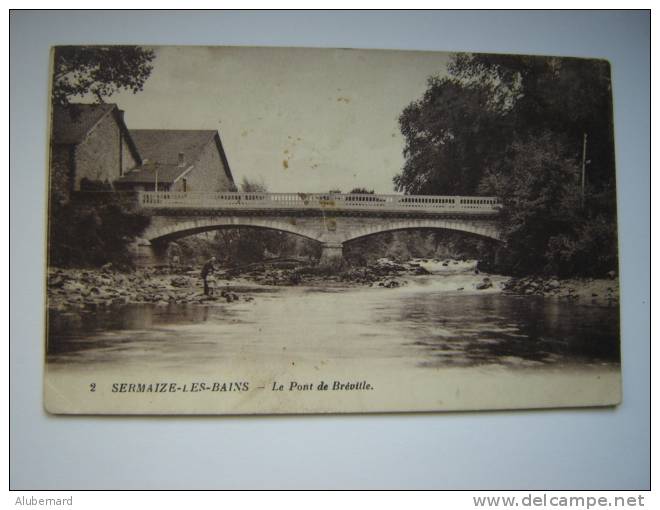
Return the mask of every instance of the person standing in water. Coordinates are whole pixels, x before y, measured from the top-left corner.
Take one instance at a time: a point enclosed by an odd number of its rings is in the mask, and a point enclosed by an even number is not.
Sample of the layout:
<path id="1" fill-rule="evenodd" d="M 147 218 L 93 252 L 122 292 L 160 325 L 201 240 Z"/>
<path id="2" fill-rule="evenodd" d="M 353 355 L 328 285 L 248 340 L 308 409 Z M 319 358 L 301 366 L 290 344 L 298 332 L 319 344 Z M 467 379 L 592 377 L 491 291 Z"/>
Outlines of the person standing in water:
<path id="1" fill-rule="evenodd" d="M 203 266 L 201 272 L 201 276 L 203 280 L 204 290 L 204 294 L 208 296 L 210 294 L 210 290 L 208 284 L 208 277 L 215 269 L 214 265 L 216 260 L 216 256 L 212 256 Z"/>

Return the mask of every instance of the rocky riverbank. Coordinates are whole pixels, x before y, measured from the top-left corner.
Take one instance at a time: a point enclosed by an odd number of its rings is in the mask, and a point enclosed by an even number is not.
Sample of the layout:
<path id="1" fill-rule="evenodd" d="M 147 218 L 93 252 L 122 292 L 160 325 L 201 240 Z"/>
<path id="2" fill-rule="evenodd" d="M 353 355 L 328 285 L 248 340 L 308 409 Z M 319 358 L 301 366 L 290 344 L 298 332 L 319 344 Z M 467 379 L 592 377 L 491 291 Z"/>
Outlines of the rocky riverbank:
<path id="1" fill-rule="evenodd" d="M 619 300 L 619 282 L 617 278 L 603 279 L 582 278 L 578 279 L 563 279 L 530 276 L 530 277 L 512 278 L 502 287 L 505 293 L 521 295 L 534 295 L 560 299 L 585 305 L 606 306 L 618 305 Z"/>
<path id="2" fill-rule="evenodd" d="M 332 287 L 367 286 L 391 289 L 407 285 L 412 277 L 433 274 L 439 276 L 457 274 L 473 275 L 469 286 L 476 291 L 491 290 L 520 295 L 536 295 L 589 305 L 610 306 L 617 304 L 619 297 L 618 279 L 575 279 L 565 280 L 535 277 L 513 278 L 496 283 L 487 275 L 480 275 L 475 261 L 463 261 L 414 259 L 406 262 L 397 262 L 387 259 L 381 259 L 367 266 L 346 268 L 338 272 L 294 262 L 269 262 L 230 268 L 219 268 L 210 282 L 213 293 L 209 297 L 203 294 L 202 282 L 198 270 L 190 268 L 173 272 L 162 269 L 143 269 L 130 272 L 119 272 L 110 267 L 99 269 L 50 269 L 48 276 L 48 308 L 62 311 L 72 309 L 91 309 L 135 303 L 150 303 L 160 306 L 171 304 L 204 304 L 252 301 L 258 290 L 270 287 L 298 285 Z M 464 291 L 463 287 L 446 289 L 450 291 Z"/>
<path id="3" fill-rule="evenodd" d="M 264 264 L 230 269 L 219 268 L 209 282 L 213 291 L 211 296 L 204 296 L 202 282 L 198 270 L 183 270 L 172 272 L 160 269 L 142 269 L 131 272 L 118 272 L 109 267 L 98 269 L 73 269 L 51 268 L 48 273 L 48 308 L 62 311 L 70 309 L 90 309 L 134 303 L 150 303 L 162 306 L 170 304 L 197 304 L 228 303 L 236 301 L 250 301 L 254 299 L 255 287 L 309 285 L 341 286 L 352 285 L 374 285 L 393 289 L 405 284 L 402 276 L 422 273 L 419 268 L 394 264 L 347 270 L 336 274 L 316 267 L 307 267 L 289 263 L 277 266 Z"/>
<path id="4" fill-rule="evenodd" d="M 108 268 L 100 270 L 70 269 L 49 269 L 48 282 L 48 307 L 57 310 L 94 308 L 133 303 L 152 303 L 158 305 L 167 305 L 171 303 L 206 303 L 215 301 L 228 302 L 241 300 L 250 301 L 254 297 L 228 289 L 223 289 L 211 296 L 204 296 L 201 280 L 197 274 L 169 274 L 153 270 L 142 270 L 129 273 L 118 272 Z"/>

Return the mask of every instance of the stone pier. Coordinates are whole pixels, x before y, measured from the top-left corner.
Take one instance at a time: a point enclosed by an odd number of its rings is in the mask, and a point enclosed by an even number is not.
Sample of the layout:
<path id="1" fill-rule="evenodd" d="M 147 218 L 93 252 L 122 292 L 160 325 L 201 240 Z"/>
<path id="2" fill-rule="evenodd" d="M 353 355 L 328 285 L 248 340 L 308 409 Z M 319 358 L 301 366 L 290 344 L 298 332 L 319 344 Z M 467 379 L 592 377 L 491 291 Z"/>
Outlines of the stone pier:
<path id="1" fill-rule="evenodd" d="M 343 262 L 343 243 L 323 243 L 321 254 L 319 261 L 319 266 L 327 268 L 338 268 Z"/>

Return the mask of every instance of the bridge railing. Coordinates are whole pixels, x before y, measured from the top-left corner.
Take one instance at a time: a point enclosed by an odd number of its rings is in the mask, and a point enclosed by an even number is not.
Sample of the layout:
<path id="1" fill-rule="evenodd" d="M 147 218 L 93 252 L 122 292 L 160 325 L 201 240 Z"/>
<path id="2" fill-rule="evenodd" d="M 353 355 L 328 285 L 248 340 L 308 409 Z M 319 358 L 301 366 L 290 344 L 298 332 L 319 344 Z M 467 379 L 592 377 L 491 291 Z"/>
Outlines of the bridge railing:
<path id="1" fill-rule="evenodd" d="M 404 195 L 289 193 L 275 193 L 207 192 L 144 192 L 139 192 L 139 203 L 141 207 L 158 209 L 175 208 L 208 209 L 284 209 L 364 210 L 433 212 L 496 213 L 501 209 L 500 201 L 494 197 L 455 196 Z"/>

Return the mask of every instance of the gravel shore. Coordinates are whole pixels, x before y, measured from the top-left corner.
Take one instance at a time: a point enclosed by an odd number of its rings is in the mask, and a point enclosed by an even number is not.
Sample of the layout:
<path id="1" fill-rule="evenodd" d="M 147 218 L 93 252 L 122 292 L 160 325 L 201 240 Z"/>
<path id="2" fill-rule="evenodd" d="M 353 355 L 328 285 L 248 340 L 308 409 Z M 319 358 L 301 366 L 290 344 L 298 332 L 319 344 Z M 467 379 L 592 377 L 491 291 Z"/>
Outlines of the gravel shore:
<path id="1" fill-rule="evenodd" d="M 241 268 L 218 268 L 210 285 L 216 289 L 210 297 L 203 294 L 202 281 L 198 270 L 190 269 L 173 272 L 163 269 L 142 269 L 131 272 L 119 272 L 110 267 L 99 269 L 73 269 L 51 268 L 48 273 L 48 307 L 55 310 L 88 309 L 134 303 L 150 303 L 161 306 L 172 304 L 206 304 L 253 300 L 256 288 L 300 285 L 333 287 L 366 286 L 396 288 L 407 284 L 410 276 L 432 274 L 421 264 L 413 261 L 405 263 L 384 261 L 364 267 L 349 268 L 337 273 L 325 272 L 317 267 L 303 266 L 296 264 L 256 264 Z M 575 302 L 581 305 L 613 306 L 619 303 L 619 287 L 617 279 L 563 279 L 536 277 L 512 278 L 503 285 L 503 292 L 518 295 L 535 295 Z M 475 286 L 477 290 L 491 288 L 493 283 L 485 275 L 482 281 Z"/>
<path id="2" fill-rule="evenodd" d="M 522 278 L 512 278 L 504 287 L 504 293 L 520 295 L 536 295 L 570 301 L 583 305 L 606 306 L 619 305 L 619 282 L 617 278 L 607 279 L 580 278 L 564 279 L 541 277 L 524 277 Z"/>

